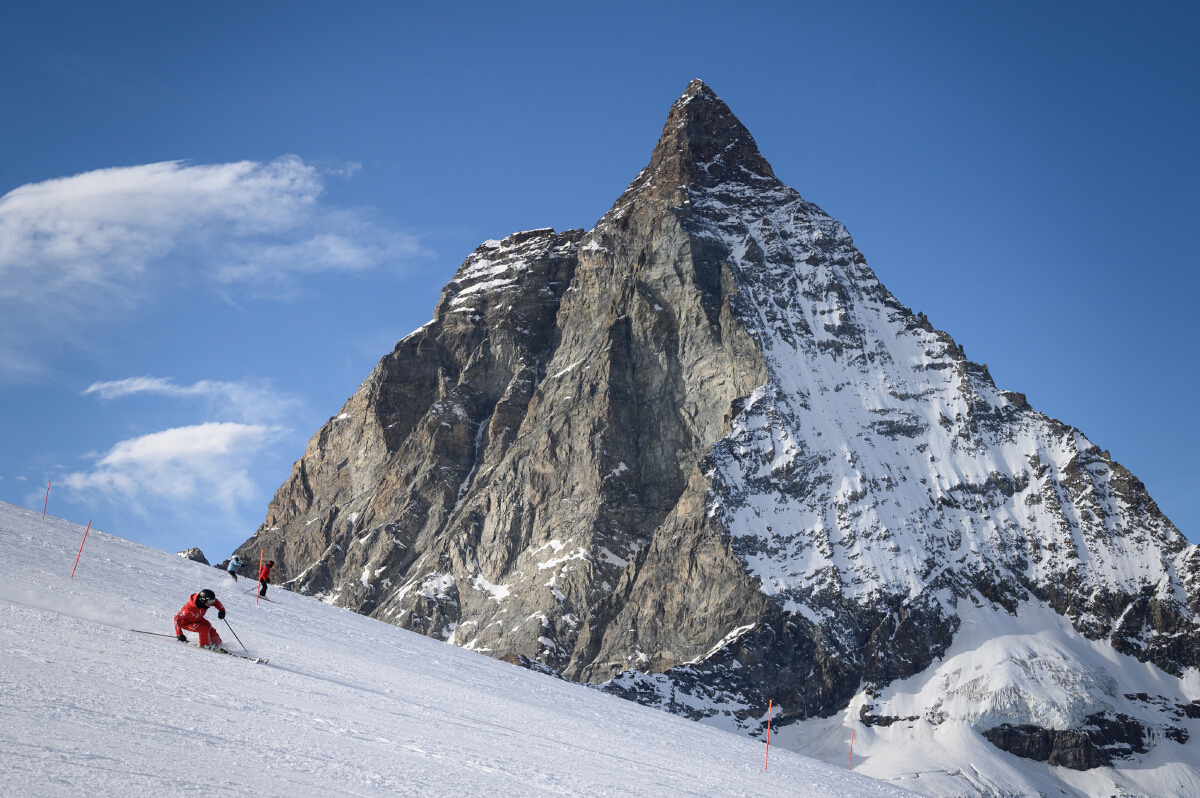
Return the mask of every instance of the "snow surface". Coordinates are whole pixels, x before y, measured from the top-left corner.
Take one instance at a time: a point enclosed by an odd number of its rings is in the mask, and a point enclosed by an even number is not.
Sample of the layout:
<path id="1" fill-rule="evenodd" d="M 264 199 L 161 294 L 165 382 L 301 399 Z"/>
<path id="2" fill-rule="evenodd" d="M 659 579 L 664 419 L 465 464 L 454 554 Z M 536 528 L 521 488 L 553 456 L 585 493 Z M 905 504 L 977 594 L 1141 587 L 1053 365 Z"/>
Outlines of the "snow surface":
<path id="1" fill-rule="evenodd" d="M 750 396 L 727 437 L 715 446 L 710 514 L 721 518 L 743 563 L 782 608 L 799 614 L 855 655 L 842 601 L 877 607 L 885 596 L 962 622 L 950 649 L 937 664 L 868 698 L 865 688 L 838 718 L 805 720 L 778 731 L 779 745 L 840 765 L 853 730 L 863 772 L 936 796 L 993 795 L 1200 796 L 1200 770 L 1194 764 L 1200 722 L 1183 717 L 1178 705 L 1200 697 L 1200 675 L 1190 669 L 1181 680 L 1117 651 L 1107 640 L 1089 641 L 1069 621 L 1030 597 L 1023 586 L 1074 582 L 1079 628 L 1101 626 L 1105 597 L 1151 595 L 1187 613 L 1183 583 L 1193 551 L 1170 522 L 1117 488 L 1127 475 L 1081 432 L 1028 408 L 1021 398 L 997 389 L 984 367 L 968 362 L 952 340 L 891 298 L 855 248 L 846 228 L 782 184 L 747 176 L 747 180 L 689 192 L 697 235 L 710 237 L 725 247 L 740 290 L 739 316 L 763 349 L 770 379 Z M 1150 729 L 1149 753 L 1083 773 L 1009 756 L 981 735 L 1001 723 L 1078 730 L 1088 716 L 1101 711 L 1138 718 Z M 975 585 L 996 581 L 1022 600 L 1014 615 L 982 598 Z M 858 713 L 867 702 L 872 715 L 920 719 L 877 727 L 860 724 Z M 672 700 L 707 713 L 704 697 L 672 693 Z M 1192 742 L 1182 745 L 1165 734 L 1169 728 L 1186 730 Z M 731 724 L 721 712 L 707 720 L 720 728 Z M 1145 692 L 1149 703 L 1125 698 Z"/>
<path id="2" fill-rule="evenodd" d="M 271 603 L 255 604 L 252 580 L 233 581 L 221 572 L 92 529 L 74 579 L 69 578 L 84 527 L 0 502 L 0 785 L 4 796 L 169 796 L 186 794 L 276 796 L 541 796 L 545 795 L 832 796 L 859 798 L 909 795 L 896 787 L 772 747 L 770 770 L 763 772 L 763 745 L 424 637 L 298 594 L 271 589 Z M 229 610 L 227 619 L 254 654 L 271 658 L 266 666 L 222 656 L 128 629 L 173 633 L 172 617 L 191 593 L 211 587 Z M 241 650 L 229 630 L 210 613 L 229 648 Z"/>
<path id="3" fill-rule="evenodd" d="M 948 569 L 951 574 L 1010 571 L 1034 583 L 1051 583 L 1069 568 L 1077 571 L 1085 589 L 1136 594 L 1149 584 L 1165 599 L 1175 594 L 1189 549 L 1177 529 L 1126 504 L 1112 486 L 1115 479 L 1108 457 L 1078 431 L 1024 408 L 961 360 L 947 336 L 914 325 L 863 261 L 844 227 L 785 187 L 727 185 L 694 195 L 694 205 L 712 220 L 703 232 L 724 244 L 746 296 L 744 319 L 763 348 L 771 379 L 753 394 L 718 448 L 721 512 L 730 533 L 741 539 L 744 563 L 784 608 L 796 612 L 837 573 L 842 576 L 837 589 L 866 603 L 882 593 L 921 595 Z M 1068 494 L 1060 486 L 1079 480 L 1080 488 Z M 930 557 L 945 567 L 932 571 Z"/>
<path id="4" fill-rule="evenodd" d="M 807 720 L 776 730 L 772 743 L 838 765 L 847 761 L 850 732 L 855 734 L 855 770 L 931 796 L 1144 796 L 1190 798 L 1200 795 L 1200 773 L 1192 746 L 1200 733 L 1200 720 L 1165 715 L 1161 710 L 1200 697 L 1200 674 L 1193 670 L 1181 679 L 1115 651 L 1108 643 L 1086 639 L 1050 608 L 1037 604 L 1023 605 L 1018 616 L 987 604 L 958 612 L 964 623 L 943 660 L 918 675 L 890 684 L 877 699 L 860 692 L 845 711 L 832 718 Z M 1003 754 L 978 732 L 1003 722 L 1036 724 L 1048 728 L 1078 728 L 1087 714 L 1108 709 L 1139 719 L 1151 730 L 1150 753 L 1119 761 L 1116 768 L 1103 767 L 1081 772 Z M 867 726 L 858 721 L 863 704 L 874 705 L 870 714 L 918 720 L 896 722 L 889 726 Z M 1164 736 L 1166 724 L 1187 729 L 1192 740 L 1184 746 Z M 1136 700 L 1137 692 L 1148 695 L 1150 702 Z"/>

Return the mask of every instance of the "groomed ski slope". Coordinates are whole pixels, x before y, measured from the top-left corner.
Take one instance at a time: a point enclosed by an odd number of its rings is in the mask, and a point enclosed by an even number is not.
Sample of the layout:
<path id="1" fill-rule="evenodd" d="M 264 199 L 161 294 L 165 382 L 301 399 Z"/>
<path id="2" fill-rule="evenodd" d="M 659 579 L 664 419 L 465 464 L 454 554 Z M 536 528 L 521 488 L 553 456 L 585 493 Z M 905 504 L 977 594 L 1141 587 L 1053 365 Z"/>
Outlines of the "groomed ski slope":
<path id="1" fill-rule="evenodd" d="M 782 750 L 772 750 L 770 769 L 764 774 L 762 744 L 451 646 L 278 588 L 268 594 L 278 603 L 255 604 L 252 580 L 234 581 L 219 571 L 94 530 L 89 535 L 74 580 L 69 578 L 84 527 L 0 502 L 0 791 L 6 796 L 304 796 L 740 796 L 793 796 L 853 798 L 912 795 L 899 788 Z M 191 593 L 212 587 L 228 610 L 227 618 L 252 653 L 270 658 L 270 665 L 255 664 L 129 631 L 134 628 L 173 634 L 172 617 Z M 239 646 L 212 610 L 208 615 L 233 651 Z"/>

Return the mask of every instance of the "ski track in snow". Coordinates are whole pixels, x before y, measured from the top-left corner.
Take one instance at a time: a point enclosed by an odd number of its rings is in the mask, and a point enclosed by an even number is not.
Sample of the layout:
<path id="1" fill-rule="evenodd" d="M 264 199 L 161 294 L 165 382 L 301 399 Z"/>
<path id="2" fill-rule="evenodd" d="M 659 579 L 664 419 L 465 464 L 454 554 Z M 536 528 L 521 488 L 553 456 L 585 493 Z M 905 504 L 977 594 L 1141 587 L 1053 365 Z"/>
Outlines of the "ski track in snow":
<path id="1" fill-rule="evenodd" d="M 776 748 L 764 774 L 762 744 L 473 653 L 284 590 L 272 590 L 273 603 L 259 605 L 223 572 L 92 529 L 74 579 L 68 578 L 84 527 L 0 502 L 0 782 L 4 796 L 164 796 L 192 794 L 230 796 L 657 796 L 834 796 L 846 798 L 911 795 L 902 789 Z M 229 611 L 227 618 L 252 653 L 271 658 L 267 666 L 222 656 L 127 630 L 173 633 L 172 617 L 191 593 L 211 587 Z M 208 615 L 231 650 L 242 650 L 214 611 Z"/>

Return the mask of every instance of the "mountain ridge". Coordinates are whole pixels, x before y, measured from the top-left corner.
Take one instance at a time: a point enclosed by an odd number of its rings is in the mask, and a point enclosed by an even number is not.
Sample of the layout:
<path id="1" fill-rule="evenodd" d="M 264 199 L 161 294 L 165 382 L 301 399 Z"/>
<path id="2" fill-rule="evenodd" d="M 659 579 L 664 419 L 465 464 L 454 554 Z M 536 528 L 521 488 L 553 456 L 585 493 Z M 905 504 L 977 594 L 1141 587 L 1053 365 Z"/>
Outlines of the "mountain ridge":
<path id="1" fill-rule="evenodd" d="M 672 107 L 648 165 L 590 231 L 532 230 L 482 244 L 443 290 L 432 321 L 405 338 L 316 437 L 272 502 L 264 525 L 239 551 L 267 550 L 294 589 L 493 656 L 518 655 L 627 697 L 702 719 L 722 714 L 745 733 L 760 733 L 768 698 L 783 708 L 783 724 L 838 714 L 857 700 L 924 671 L 946 654 L 959 628 L 961 602 L 1014 612 L 1033 601 L 1051 607 L 1085 636 L 1179 677 L 1200 665 L 1200 556 L 1156 506 L 1143 485 L 1077 430 L 1033 410 L 1021 393 L 1005 391 L 946 334 L 899 302 L 873 274 L 844 227 L 777 179 L 746 128 L 702 81 L 693 81 Z"/>

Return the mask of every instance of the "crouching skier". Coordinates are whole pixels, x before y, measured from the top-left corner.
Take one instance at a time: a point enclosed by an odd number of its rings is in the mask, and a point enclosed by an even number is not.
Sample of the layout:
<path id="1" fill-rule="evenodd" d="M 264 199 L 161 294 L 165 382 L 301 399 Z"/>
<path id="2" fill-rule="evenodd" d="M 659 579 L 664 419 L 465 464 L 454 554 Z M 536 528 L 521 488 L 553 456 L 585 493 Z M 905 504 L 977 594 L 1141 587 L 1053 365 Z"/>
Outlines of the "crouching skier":
<path id="1" fill-rule="evenodd" d="M 228 653 L 221 647 L 221 639 L 213 626 L 204 616 L 210 607 L 215 606 L 218 610 L 218 619 L 224 619 L 226 613 L 225 609 L 212 590 L 204 589 L 190 597 L 183 607 L 174 617 L 176 635 L 179 642 L 188 642 L 182 630 L 186 630 L 198 633 L 200 646 L 221 653 Z"/>
<path id="2" fill-rule="evenodd" d="M 271 571 L 275 564 L 273 560 L 269 560 L 263 565 L 259 573 L 258 577 L 261 587 L 259 594 L 260 597 L 266 597 L 267 589 L 269 583 Z"/>

